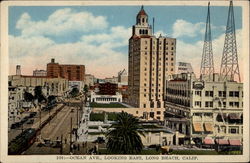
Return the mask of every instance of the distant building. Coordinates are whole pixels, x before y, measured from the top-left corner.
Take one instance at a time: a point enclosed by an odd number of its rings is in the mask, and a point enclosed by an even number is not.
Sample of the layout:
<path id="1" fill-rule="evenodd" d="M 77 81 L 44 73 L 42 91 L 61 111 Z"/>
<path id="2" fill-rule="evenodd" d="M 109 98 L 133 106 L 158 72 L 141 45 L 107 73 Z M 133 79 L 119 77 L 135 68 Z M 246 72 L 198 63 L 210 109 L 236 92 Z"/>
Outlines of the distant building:
<path id="1" fill-rule="evenodd" d="M 98 87 L 99 91 L 98 94 L 101 95 L 116 95 L 116 93 L 118 90 L 118 86 L 117 84 L 109 83 L 99 83 Z"/>
<path id="2" fill-rule="evenodd" d="M 132 35 L 129 41 L 129 56 L 128 71 L 129 101 L 128 99 L 129 104 L 135 107 L 142 108 L 160 108 L 164 109 L 164 99 L 165 91 L 166 87 L 165 82 L 168 76 L 175 73 L 176 51 L 176 39 L 167 37 L 160 36 L 157 38 L 153 35 L 151 27 L 148 22 L 148 16 L 142 7 L 137 15 L 136 19 L 136 23 L 132 29 Z"/>
<path id="3" fill-rule="evenodd" d="M 112 76 L 114 77 L 109 78 L 105 78 L 104 80 L 107 84 L 109 82 L 110 83 L 117 84 L 118 82 L 118 77 Z"/>
<path id="4" fill-rule="evenodd" d="M 85 74 L 85 79 L 84 83 L 90 87 L 90 86 L 94 86 L 95 82 L 95 78 L 94 75 L 89 74 Z"/>
<path id="5" fill-rule="evenodd" d="M 124 68 L 123 70 L 118 72 L 118 84 L 121 85 L 128 85 L 128 74 L 126 70 Z"/>
<path id="6" fill-rule="evenodd" d="M 177 63 L 176 74 L 187 73 L 193 73 L 193 69 L 191 64 L 189 63 L 183 62 L 179 62 Z"/>
<path id="7" fill-rule="evenodd" d="M 68 82 L 69 84 L 69 90 L 70 92 L 73 88 L 77 88 L 80 92 L 83 91 L 84 86 L 84 82 L 82 81 L 70 81 Z"/>
<path id="8" fill-rule="evenodd" d="M 8 81 L 9 79 L 9 86 L 18 87 L 33 87 L 40 86 L 44 87 L 48 90 L 46 96 L 48 95 L 63 96 L 68 90 L 68 81 L 67 79 L 59 78 L 48 78 L 45 76 L 33 76 L 15 75 L 10 75 Z"/>
<path id="9" fill-rule="evenodd" d="M 119 93 L 114 94 L 116 95 L 109 95 L 97 94 L 93 92 L 91 92 L 91 102 L 100 103 L 106 104 L 113 103 L 122 102 L 122 95 Z"/>
<path id="10" fill-rule="evenodd" d="M 85 75 L 85 66 L 83 65 L 67 65 L 63 64 L 55 63 L 55 59 L 51 59 L 51 62 L 47 64 L 47 77 L 52 78 L 64 78 L 69 80 L 70 81 L 84 81 Z"/>
<path id="11" fill-rule="evenodd" d="M 221 81 L 218 74 L 213 74 L 213 80 L 197 80 L 193 74 L 179 74 L 173 76 L 173 79 L 167 81 L 165 112 L 165 121 L 167 126 L 187 136 L 181 140 L 182 143 L 192 141 L 205 144 L 209 142 L 213 144 L 215 139 L 228 142 L 228 140 L 235 140 L 239 145 L 242 143 L 243 133 L 243 83 L 228 81 Z"/>
<path id="12" fill-rule="evenodd" d="M 33 76 L 47 76 L 47 71 L 45 70 L 34 70 L 33 72 Z"/>

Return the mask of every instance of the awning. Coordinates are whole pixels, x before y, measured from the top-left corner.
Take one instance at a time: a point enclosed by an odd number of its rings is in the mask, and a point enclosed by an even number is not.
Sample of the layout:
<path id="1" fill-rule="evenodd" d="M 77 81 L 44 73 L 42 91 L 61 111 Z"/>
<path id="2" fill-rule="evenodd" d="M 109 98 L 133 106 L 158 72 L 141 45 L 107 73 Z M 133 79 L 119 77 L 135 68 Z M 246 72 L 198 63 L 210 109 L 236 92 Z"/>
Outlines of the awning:
<path id="1" fill-rule="evenodd" d="M 215 144 L 213 139 L 211 138 L 206 137 L 204 140 L 204 144 L 208 145 Z"/>
<path id="2" fill-rule="evenodd" d="M 205 130 L 208 132 L 213 132 L 213 124 L 211 123 L 205 123 L 204 126 L 205 126 Z"/>
<path id="3" fill-rule="evenodd" d="M 240 146 L 241 145 L 241 141 L 239 140 L 229 140 L 229 144 L 235 146 Z"/>
<path id="4" fill-rule="evenodd" d="M 193 123 L 193 127 L 195 132 L 202 132 L 203 131 L 203 127 L 202 127 L 201 123 Z"/>
<path id="5" fill-rule="evenodd" d="M 231 119 L 236 120 L 241 119 L 240 116 L 240 114 L 235 113 L 231 113 L 227 116 Z"/>
<path id="6" fill-rule="evenodd" d="M 222 145 L 228 145 L 229 144 L 228 140 L 222 139 L 216 139 L 216 143 Z"/>

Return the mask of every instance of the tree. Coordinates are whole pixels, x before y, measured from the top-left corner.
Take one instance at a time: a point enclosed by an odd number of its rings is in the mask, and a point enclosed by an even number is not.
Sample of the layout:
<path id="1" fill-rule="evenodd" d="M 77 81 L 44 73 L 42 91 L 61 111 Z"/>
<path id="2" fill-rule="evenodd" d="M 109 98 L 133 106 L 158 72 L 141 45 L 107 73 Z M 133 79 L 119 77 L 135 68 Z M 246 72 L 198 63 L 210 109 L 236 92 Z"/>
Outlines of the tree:
<path id="1" fill-rule="evenodd" d="M 42 91 L 42 86 L 36 86 L 34 90 L 35 96 L 34 97 L 36 100 L 37 98 L 39 103 L 43 101 L 46 101 L 46 99 L 43 94 Z"/>
<path id="2" fill-rule="evenodd" d="M 52 104 L 56 102 L 56 96 L 52 95 L 51 94 L 48 98 L 48 104 Z"/>
<path id="3" fill-rule="evenodd" d="M 117 115 L 116 123 L 111 125 L 110 129 L 111 129 L 107 134 L 107 149 L 110 153 L 115 154 L 138 154 L 142 151 L 143 147 L 143 146 L 140 135 L 144 136 L 144 135 L 140 129 L 142 129 L 142 127 L 140 124 L 138 119 L 132 115 L 122 111 L 122 112 Z"/>
<path id="4" fill-rule="evenodd" d="M 70 94 L 73 98 L 74 97 L 78 95 L 79 93 L 79 92 L 78 88 L 74 87 L 71 91 Z"/>
<path id="5" fill-rule="evenodd" d="M 84 86 L 84 90 L 83 90 L 85 94 L 87 93 L 89 88 L 88 85 L 85 84 Z"/>
<path id="6" fill-rule="evenodd" d="M 24 100 L 28 102 L 30 102 L 34 100 L 34 96 L 30 93 L 26 91 L 24 93 Z"/>

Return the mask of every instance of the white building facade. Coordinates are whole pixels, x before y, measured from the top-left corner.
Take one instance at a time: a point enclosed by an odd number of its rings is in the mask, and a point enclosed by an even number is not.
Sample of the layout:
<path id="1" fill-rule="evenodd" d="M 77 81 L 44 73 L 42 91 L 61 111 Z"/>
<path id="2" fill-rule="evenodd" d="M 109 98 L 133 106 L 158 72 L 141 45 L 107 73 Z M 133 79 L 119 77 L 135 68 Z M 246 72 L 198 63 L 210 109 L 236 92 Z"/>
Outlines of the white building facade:
<path id="1" fill-rule="evenodd" d="M 204 81 L 197 80 L 192 74 L 180 74 L 175 76 L 171 81 L 167 81 L 167 90 L 165 108 L 166 106 L 165 117 L 166 125 L 173 129 L 177 130 L 181 133 L 185 134 L 190 140 L 199 139 L 199 141 L 203 142 L 205 138 L 229 140 L 237 140 L 238 142 L 242 142 L 243 128 L 243 84 L 238 82 L 220 81 L 217 74 L 213 74 L 213 81 Z"/>

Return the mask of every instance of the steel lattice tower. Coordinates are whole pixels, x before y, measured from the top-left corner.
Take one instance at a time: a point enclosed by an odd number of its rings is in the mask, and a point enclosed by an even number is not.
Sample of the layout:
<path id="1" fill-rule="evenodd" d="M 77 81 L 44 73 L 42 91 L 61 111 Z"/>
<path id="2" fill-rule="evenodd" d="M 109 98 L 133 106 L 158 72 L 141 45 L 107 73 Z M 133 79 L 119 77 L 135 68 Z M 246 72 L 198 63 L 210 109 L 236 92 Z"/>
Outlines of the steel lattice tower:
<path id="1" fill-rule="evenodd" d="M 212 80 L 212 76 L 214 72 L 214 64 L 213 57 L 212 44 L 211 33 L 210 16 L 210 1 L 208 4 L 208 10 L 206 24 L 206 29 L 204 42 L 203 49 L 201 65 L 200 72 L 201 78 L 205 77 L 203 76 L 208 76 L 210 81 L 211 78 Z"/>
<path id="2" fill-rule="evenodd" d="M 235 81 L 235 78 L 238 77 L 238 81 L 240 82 L 240 75 L 238 62 L 237 49 L 236 39 L 235 30 L 234 12 L 233 9 L 233 3 L 234 2 L 230 1 L 230 5 L 229 7 L 227 24 L 225 38 L 223 53 L 221 62 L 220 75 L 221 80 L 226 80 Z"/>

